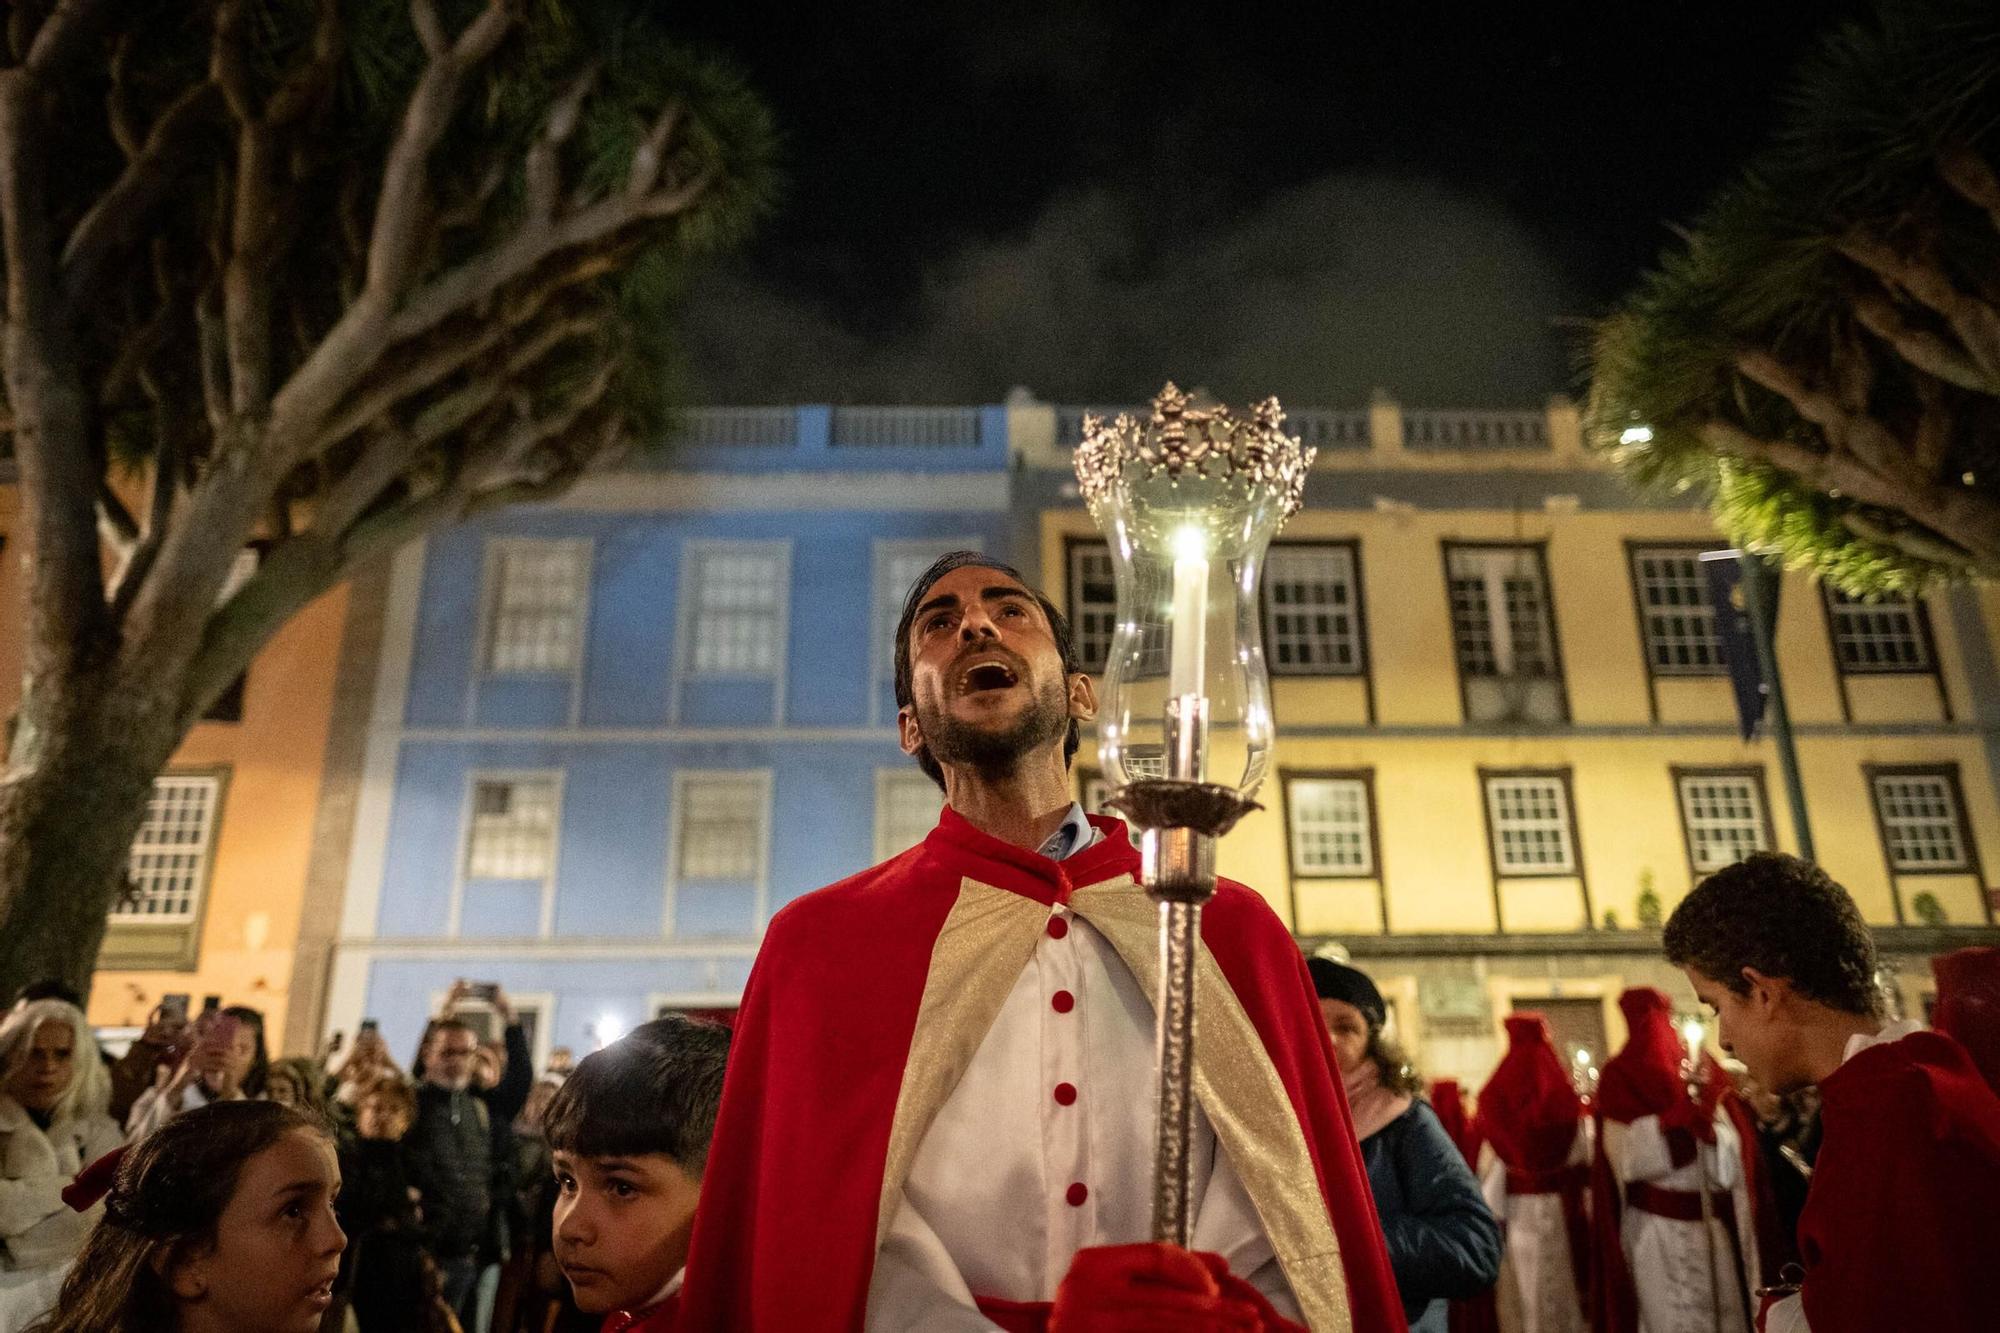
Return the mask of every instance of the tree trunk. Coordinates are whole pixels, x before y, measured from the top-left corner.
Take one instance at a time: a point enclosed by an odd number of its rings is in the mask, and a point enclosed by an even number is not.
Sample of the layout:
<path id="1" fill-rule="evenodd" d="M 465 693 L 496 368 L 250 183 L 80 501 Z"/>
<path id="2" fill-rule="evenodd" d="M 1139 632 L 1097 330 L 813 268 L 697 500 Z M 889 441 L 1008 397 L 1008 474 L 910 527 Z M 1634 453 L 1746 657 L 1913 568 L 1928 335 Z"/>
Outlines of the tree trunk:
<path id="1" fill-rule="evenodd" d="M 0 781 L 0 1007 L 28 982 L 57 978 L 86 995 L 111 910 L 124 889 L 129 848 L 145 818 L 153 779 L 169 759 L 181 735 L 171 709 L 158 707 L 156 690 L 134 691 L 113 671 L 78 678 L 34 680 L 22 707 L 8 771 Z"/>

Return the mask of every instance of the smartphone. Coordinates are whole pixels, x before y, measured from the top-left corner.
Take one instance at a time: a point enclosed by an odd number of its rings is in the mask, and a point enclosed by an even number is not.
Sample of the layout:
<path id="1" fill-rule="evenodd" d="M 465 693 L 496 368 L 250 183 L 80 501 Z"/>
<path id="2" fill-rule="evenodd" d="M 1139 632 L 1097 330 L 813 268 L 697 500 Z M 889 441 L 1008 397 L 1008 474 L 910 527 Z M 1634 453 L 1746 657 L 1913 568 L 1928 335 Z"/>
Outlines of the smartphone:
<path id="1" fill-rule="evenodd" d="M 205 1015 L 217 1011 L 221 1008 L 222 998 L 219 994 L 211 994 L 204 997 L 202 1011 Z"/>
<path id="2" fill-rule="evenodd" d="M 186 1023 L 191 995 L 184 993 L 170 993 L 162 996 L 159 1007 L 160 1022 Z"/>
<path id="3" fill-rule="evenodd" d="M 365 1018 L 361 1023 L 358 1030 L 358 1035 L 370 1035 L 379 1032 L 379 1024 L 376 1018 Z"/>

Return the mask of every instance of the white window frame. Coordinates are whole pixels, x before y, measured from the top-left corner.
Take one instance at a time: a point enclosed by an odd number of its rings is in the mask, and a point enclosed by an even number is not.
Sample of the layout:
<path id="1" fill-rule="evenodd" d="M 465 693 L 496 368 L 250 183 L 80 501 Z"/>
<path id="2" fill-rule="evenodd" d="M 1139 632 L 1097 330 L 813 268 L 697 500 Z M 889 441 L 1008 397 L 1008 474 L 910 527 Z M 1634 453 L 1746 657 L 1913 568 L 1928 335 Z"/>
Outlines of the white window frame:
<path id="1" fill-rule="evenodd" d="M 1361 602 L 1359 543 L 1352 541 L 1316 541 L 1275 544 L 1268 549 L 1260 591 L 1267 668 L 1273 675 L 1312 677 L 1360 677 L 1368 674 L 1368 656 Z M 1332 662 L 1280 663 L 1277 622 L 1279 616 L 1305 617 L 1315 615 L 1344 616 L 1349 624 L 1346 633 L 1327 636 L 1308 634 L 1290 636 L 1316 650 L 1320 644 L 1347 647 L 1350 661 L 1344 665 Z M 1346 602 L 1318 607 L 1301 603 L 1280 605 L 1273 601 L 1273 591 L 1281 581 L 1345 586 Z M 1283 578 L 1281 564 L 1291 558 L 1316 561 L 1332 560 L 1345 566 L 1330 579 L 1319 569 L 1309 577 Z"/>
<path id="2" fill-rule="evenodd" d="M 1116 602 L 1093 601 L 1087 604 L 1082 600 L 1082 561 L 1099 556 L 1112 566 L 1112 576 L 1115 587 L 1115 568 L 1106 542 L 1094 539 L 1072 540 L 1066 543 L 1065 593 L 1067 618 L 1070 623 L 1078 659 L 1087 673 L 1101 676 L 1106 670 L 1112 645 L 1115 640 Z M 1113 628 L 1103 636 L 1103 650 L 1100 654 L 1090 647 L 1095 630 L 1086 630 L 1086 613 L 1107 615 Z"/>
<path id="3" fill-rule="evenodd" d="M 1369 774 L 1357 772 L 1301 772 L 1284 774 L 1282 779 L 1290 872 L 1294 879 L 1371 879 L 1377 877 L 1373 791 Z M 1314 864 L 1302 837 L 1320 827 L 1337 832 L 1351 832 L 1358 835 L 1360 860 L 1348 865 Z M 1312 819 L 1301 799 L 1314 788 L 1337 790 L 1352 797 L 1355 819 Z"/>
<path id="4" fill-rule="evenodd" d="M 756 846 L 751 937 L 760 936 L 767 919 L 772 835 L 773 770 L 765 769 L 682 769 L 674 772 L 669 816 L 663 934 L 667 938 L 677 937 L 678 896 L 683 884 L 726 881 L 689 880 L 682 876 L 682 835 L 687 803 L 686 791 L 690 786 L 707 781 L 747 781 L 759 788 L 756 814 L 759 824 Z"/>
<path id="5" fill-rule="evenodd" d="M 144 890 L 130 904 L 122 899 L 110 909 L 109 919 L 112 926 L 191 925 L 199 920 L 208 892 L 220 822 L 225 782 L 222 774 L 211 772 L 166 773 L 155 777 L 149 798 L 148 817 L 128 851 L 127 874 L 136 882 L 135 864 L 142 855 L 163 853 L 177 855 L 194 854 L 186 905 L 178 911 L 154 913 L 135 910 L 146 901 Z M 205 802 L 197 837 L 192 847 L 173 843 L 142 844 L 152 820 L 152 804 L 174 791 L 206 791 Z"/>
<path id="6" fill-rule="evenodd" d="M 470 881 L 473 826 L 477 790 L 482 783 L 547 781 L 552 785 L 551 818 L 547 873 L 541 880 L 537 938 L 548 938 L 553 932 L 556 887 L 560 863 L 566 777 L 562 769 L 520 769 L 477 769 L 467 772 L 462 800 L 462 814 L 455 856 L 454 885 L 447 916 L 446 935 L 454 939 L 461 936 L 465 892 Z M 500 880 L 496 878 L 489 882 L 532 884 L 538 882 L 530 878 Z"/>
<path id="7" fill-rule="evenodd" d="M 1885 594 L 1873 600 L 1863 600 L 1828 584 L 1822 586 L 1835 668 L 1844 676 L 1930 674 L 1938 670 L 1921 600 L 1899 593 Z M 1848 661 L 1850 648 L 1858 654 L 1869 645 L 1882 643 L 1907 644 L 1915 654 L 1915 660 L 1888 662 Z M 1870 621 L 1901 622 L 1882 632 Z"/>
<path id="8" fill-rule="evenodd" d="M 912 580 L 901 580 L 894 566 L 906 558 L 920 558 L 925 568 L 947 553 L 960 550 L 979 550 L 980 544 L 976 537 L 876 539 L 872 544 L 872 577 L 874 621 L 871 639 L 870 721 L 879 726 L 894 720 L 880 714 L 882 687 L 893 684 L 897 665 L 894 654 L 901 645 L 891 642 Z"/>
<path id="9" fill-rule="evenodd" d="M 1868 772 L 1871 802 L 1875 811 L 1884 854 L 1893 875 L 1970 874 L 1975 869 L 1962 791 L 1954 773 L 1947 768 L 1897 768 Z M 1941 821 L 1936 818 L 1893 817 L 1886 805 L 1884 783 L 1933 783 L 1948 806 L 1943 821 L 1957 856 L 1949 860 L 1907 861 L 1898 854 L 1898 828 L 1938 827 Z"/>
<path id="10" fill-rule="evenodd" d="M 485 678 L 512 679 L 576 680 L 582 672 L 589 621 L 591 587 L 594 576 L 594 545 L 589 538 L 490 537 L 484 547 L 479 626 L 476 641 L 478 674 Z M 577 596 L 567 610 L 571 621 L 568 665 L 546 668 L 500 667 L 495 664 L 501 623 L 501 601 L 505 591 L 503 573 L 508 556 L 524 552 L 562 552 L 577 561 Z"/>
<path id="11" fill-rule="evenodd" d="M 1488 826 L 1490 854 L 1495 873 L 1502 878 L 1575 878 L 1580 872 L 1570 780 L 1564 773 L 1528 772 L 1491 772 L 1481 774 Z M 1531 830 L 1552 829 L 1560 833 L 1564 860 L 1560 863 L 1510 863 L 1504 852 L 1506 830 L 1515 828 Z M 1527 821 L 1503 819 L 1500 789 L 1510 785 L 1524 787 L 1531 784 L 1552 786 L 1556 797 L 1556 817 Z"/>
<path id="12" fill-rule="evenodd" d="M 919 785 L 935 798 L 936 810 L 942 811 L 943 794 L 929 777 L 913 763 L 904 766 L 884 767 L 876 769 L 874 816 L 874 849 L 876 863 L 885 861 L 922 841 L 936 822 L 935 813 L 918 838 L 909 842 L 901 842 L 890 818 L 897 792 L 904 789 L 915 790 Z"/>
<path id="13" fill-rule="evenodd" d="M 687 683 L 720 681 L 765 682 L 773 686 L 773 723 L 783 724 L 785 707 L 784 684 L 788 677 L 792 542 L 784 539 L 739 541 L 702 539 L 684 543 L 678 579 L 678 604 L 675 649 L 675 687 L 672 693 L 673 721 L 678 722 L 683 688 Z M 776 559 L 776 604 L 772 613 L 774 636 L 772 666 L 768 672 L 717 672 L 696 670 L 694 632 L 700 613 L 697 604 L 702 585 L 701 571 L 708 558 L 732 555 L 766 555 Z"/>
<path id="14" fill-rule="evenodd" d="M 1697 877 L 1717 872 L 1756 852 L 1771 850 L 1771 828 L 1761 775 L 1751 770 L 1679 769 L 1674 772 L 1676 792 L 1691 869 Z M 1749 805 L 1749 818 L 1724 818 L 1697 810 L 1695 789 L 1701 786 L 1737 786 L 1735 798 Z M 1747 831 L 1752 835 L 1752 845 L 1736 850 L 1731 835 Z M 1735 851 L 1723 859 L 1714 854 L 1719 848 Z M 1719 841 L 1704 842 L 1704 834 L 1719 835 Z"/>
<path id="15" fill-rule="evenodd" d="M 1629 557 L 1633 589 L 1647 671 L 1654 677 L 1707 677 L 1727 674 L 1706 578 L 1699 561 L 1701 547 L 1664 543 L 1630 546 Z M 1685 562 L 1693 572 L 1686 579 L 1678 569 L 1668 578 L 1648 578 L 1647 562 Z M 1684 604 L 1651 602 L 1649 592 L 1671 590 L 1691 591 L 1696 601 Z M 1660 662 L 1662 648 L 1672 657 L 1676 648 L 1707 657 L 1705 662 Z M 1662 623 L 1679 618 L 1679 627 Z"/>

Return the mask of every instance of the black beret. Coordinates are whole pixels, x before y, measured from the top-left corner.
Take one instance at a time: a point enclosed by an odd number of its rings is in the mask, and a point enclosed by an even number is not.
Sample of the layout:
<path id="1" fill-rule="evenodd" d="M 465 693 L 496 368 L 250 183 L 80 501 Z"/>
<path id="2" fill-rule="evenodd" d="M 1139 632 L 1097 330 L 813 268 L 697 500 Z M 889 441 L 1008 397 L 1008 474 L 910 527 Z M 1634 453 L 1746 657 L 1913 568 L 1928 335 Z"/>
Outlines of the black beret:
<path id="1" fill-rule="evenodd" d="M 1310 957 L 1308 963 L 1317 994 L 1322 999 L 1334 999 L 1346 1002 L 1362 1012 L 1373 1029 L 1379 1029 L 1386 1022 L 1386 1005 L 1377 987 L 1367 975 L 1356 969 L 1324 957 Z"/>

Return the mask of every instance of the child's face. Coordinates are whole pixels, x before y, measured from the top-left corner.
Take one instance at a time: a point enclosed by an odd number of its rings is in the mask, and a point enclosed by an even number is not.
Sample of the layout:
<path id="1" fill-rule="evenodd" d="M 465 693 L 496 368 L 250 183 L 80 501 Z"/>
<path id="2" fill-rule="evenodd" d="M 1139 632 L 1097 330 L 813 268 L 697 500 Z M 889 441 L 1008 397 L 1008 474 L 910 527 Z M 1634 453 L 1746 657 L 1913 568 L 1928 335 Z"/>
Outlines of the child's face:
<path id="1" fill-rule="evenodd" d="M 364 1139 L 377 1140 L 400 1140 L 409 1130 L 410 1118 L 403 1104 L 390 1097 L 372 1094 L 363 1098 L 356 1112 L 357 1133 Z"/>
<path id="2" fill-rule="evenodd" d="M 203 1326 L 266 1333 L 315 1333 L 329 1305 L 345 1238 L 334 1217 L 333 1203 L 341 1181 L 332 1144 L 324 1136 L 300 1129 L 245 1162 L 235 1190 L 218 1223 L 213 1246 L 189 1258 L 171 1272 L 171 1287 L 186 1314 L 201 1310 Z"/>
<path id="3" fill-rule="evenodd" d="M 684 1265 L 701 1183 L 665 1153 L 649 1153 L 620 1158 L 590 1158 L 559 1150 L 552 1158 L 559 1191 L 554 1217 L 555 1255 L 572 1286 L 577 1307 L 588 1314 L 642 1309 Z"/>

